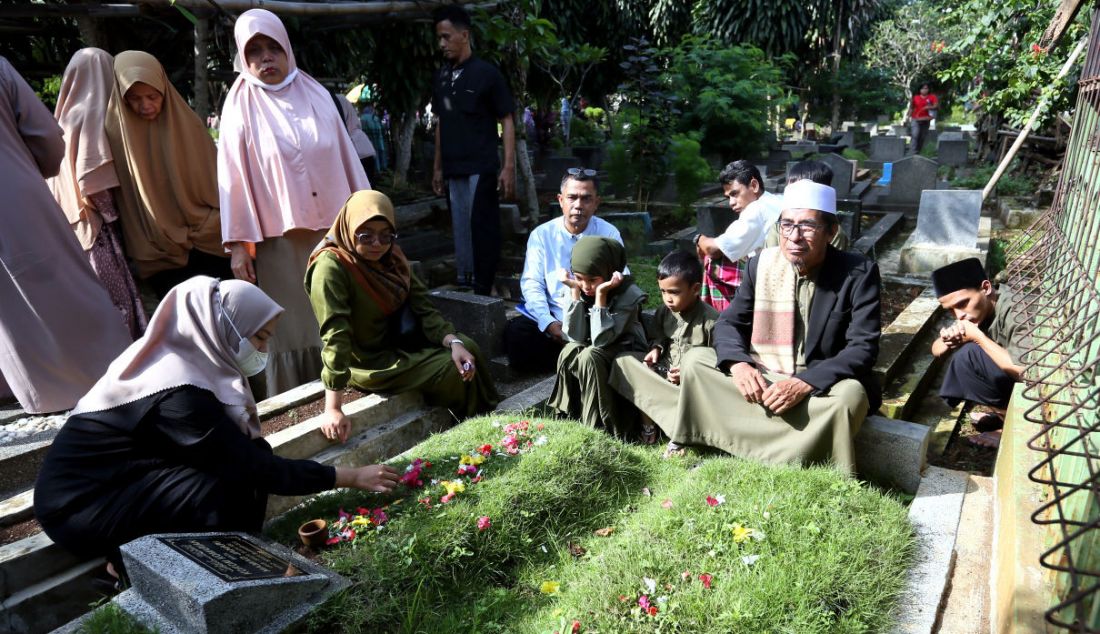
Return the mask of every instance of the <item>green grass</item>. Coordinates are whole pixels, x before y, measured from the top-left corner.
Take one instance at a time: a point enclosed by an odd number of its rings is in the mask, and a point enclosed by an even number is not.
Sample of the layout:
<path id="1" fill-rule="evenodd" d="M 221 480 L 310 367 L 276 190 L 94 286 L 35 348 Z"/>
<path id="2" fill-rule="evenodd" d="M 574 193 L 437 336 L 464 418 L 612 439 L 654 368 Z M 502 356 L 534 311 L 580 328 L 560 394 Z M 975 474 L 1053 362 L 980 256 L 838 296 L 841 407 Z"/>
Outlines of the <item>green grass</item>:
<path id="1" fill-rule="evenodd" d="M 999 196 L 1014 197 L 1021 197 L 1032 196 L 1038 191 L 1038 184 L 1035 178 L 1029 175 L 1014 173 L 1018 163 L 1014 161 L 999 180 L 994 190 Z M 967 175 L 956 177 L 950 182 L 953 187 L 965 189 L 985 189 L 997 166 L 987 165 L 975 169 Z"/>
<path id="2" fill-rule="evenodd" d="M 310 631 L 373 632 L 509 632 L 537 634 L 568 630 L 575 619 L 583 632 L 873 632 L 889 630 L 889 614 L 904 577 L 913 539 L 901 503 L 827 468 L 769 467 L 733 458 L 692 456 L 662 461 L 659 449 L 627 445 L 571 421 L 548 421 L 540 432 L 547 440 L 517 457 L 493 454 L 482 466 L 484 479 L 444 506 L 437 503 L 443 487 L 429 485 L 396 504 L 393 496 L 347 492 L 321 496 L 271 527 L 270 536 L 291 544 L 298 524 L 314 517 L 334 518 L 338 509 L 389 503 L 390 523 L 366 538 L 325 551 L 321 560 L 355 583 L 317 610 L 310 621 Z M 413 448 L 407 455 L 432 460 L 431 478 L 453 479 L 459 456 L 484 443 L 500 444 L 503 424 L 517 419 L 472 419 Z M 755 529 L 762 539 L 734 540 L 736 525 Z M 659 611 L 656 617 L 642 614 L 637 601 L 643 593 Z M 560 584 L 560 591 L 546 595 L 539 589 L 547 580 Z M 491 528 L 478 532 L 475 523 L 481 515 L 491 518 Z M 434 504 L 430 510 L 415 500 L 430 493 Z M 714 585 L 706 590 L 697 575 L 711 574 Z M 725 496 L 722 505 L 708 506 L 706 496 Z M 608 537 L 593 534 L 601 527 L 614 529 Z"/>
<path id="3" fill-rule="evenodd" d="M 660 305 L 661 300 L 657 277 L 657 268 L 663 256 L 636 256 L 627 262 L 635 283 L 647 294 L 648 298 L 645 304 L 645 308 L 655 308 Z"/>
<path id="4" fill-rule="evenodd" d="M 84 634 L 148 634 L 160 631 L 158 630 L 150 630 L 139 623 L 131 616 L 124 611 L 115 603 L 107 602 L 92 613 L 82 624 L 78 631 Z"/>

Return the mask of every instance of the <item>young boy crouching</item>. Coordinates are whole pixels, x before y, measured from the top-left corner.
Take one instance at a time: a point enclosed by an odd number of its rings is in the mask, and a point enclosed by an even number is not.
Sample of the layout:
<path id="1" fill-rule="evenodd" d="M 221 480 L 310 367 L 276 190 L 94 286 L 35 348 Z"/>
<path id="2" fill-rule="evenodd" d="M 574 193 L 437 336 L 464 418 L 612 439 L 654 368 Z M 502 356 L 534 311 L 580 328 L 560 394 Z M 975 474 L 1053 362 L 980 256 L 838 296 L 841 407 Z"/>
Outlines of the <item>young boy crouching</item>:
<path id="1" fill-rule="evenodd" d="M 643 357 L 639 354 L 622 354 L 615 361 L 610 380 L 612 387 L 642 411 L 642 440 L 647 444 L 656 443 L 659 426 L 670 438 L 675 430 L 679 392 L 681 359 L 690 348 L 711 346 L 714 325 L 719 313 L 716 309 L 701 300 L 699 295 L 704 270 L 697 258 L 685 252 L 674 252 L 665 257 L 659 265 L 657 275 L 662 301 L 647 329 L 649 351 Z M 680 447 L 669 446 L 674 451 Z"/>
<path id="2" fill-rule="evenodd" d="M 1022 335 L 1019 301 L 1010 291 L 994 289 L 978 259 L 969 258 L 938 269 L 932 273 L 934 290 L 942 307 L 951 312 L 957 321 L 940 332 L 940 337 L 933 342 L 931 352 L 937 357 L 951 353 L 939 395 L 951 406 L 966 401 L 986 406 L 990 411 L 971 415 L 974 426 L 983 433 L 970 439 L 973 444 L 995 449 L 999 444 L 1004 415 L 1015 384 L 1023 372 L 1019 357 L 1030 345 Z"/>

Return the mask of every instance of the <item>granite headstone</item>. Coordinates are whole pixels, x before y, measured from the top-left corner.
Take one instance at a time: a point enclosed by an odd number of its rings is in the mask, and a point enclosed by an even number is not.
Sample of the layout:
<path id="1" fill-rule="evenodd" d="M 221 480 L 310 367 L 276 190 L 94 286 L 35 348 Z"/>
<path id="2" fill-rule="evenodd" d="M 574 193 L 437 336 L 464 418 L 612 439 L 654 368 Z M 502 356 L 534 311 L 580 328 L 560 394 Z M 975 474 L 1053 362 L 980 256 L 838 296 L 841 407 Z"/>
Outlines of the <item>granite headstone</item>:
<path id="1" fill-rule="evenodd" d="M 904 157 L 905 153 L 905 139 L 895 136 L 880 136 L 871 137 L 870 150 L 870 160 L 878 162 L 894 162 Z"/>
<path id="2" fill-rule="evenodd" d="M 451 322 L 457 331 L 473 339 L 485 354 L 493 358 L 503 353 L 503 334 L 506 323 L 506 307 L 504 301 L 499 298 L 446 290 L 431 290 L 428 295 L 433 305 L 446 320 Z"/>
<path id="3" fill-rule="evenodd" d="M 978 190 L 925 190 L 920 199 L 916 231 L 913 240 L 918 243 L 934 244 L 940 246 L 954 246 L 972 248 L 976 246 L 982 205 L 982 192 Z"/>
<path id="4" fill-rule="evenodd" d="M 890 190 L 888 200 L 893 203 L 908 205 L 916 205 L 920 203 L 922 192 L 926 190 L 934 189 L 936 185 L 936 177 L 938 164 L 934 161 L 923 156 L 913 155 L 893 162 Z"/>
<path id="5" fill-rule="evenodd" d="M 166 634 L 183 633 L 281 633 L 299 622 L 314 608 L 334 593 L 350 585 L 346 579 L 284 547 L 266 542 L 244 533 L 190 533 L 145 536 L 122 546 L 121 552 L 132 586 L 115 599 L 118 605 L 142 624 Z"/>
<path id="6" fill-rule="evenodd" d="M 833 173 L 832 184 L 838 198 L 849 195 L 854 178 L 856 165 L 854 161 L 847 160 L 835 153 L 829 153 L 820 157 L 819 160 L 829 166 Z"/>
<path id="7" fill-rule="evenodd" d="M 940 139 L 938 143 L 937 152 L 938 161 L 943 165 L 958 166 L 966 165 L 968 161 L 969 143 L 966 139 Z"/>

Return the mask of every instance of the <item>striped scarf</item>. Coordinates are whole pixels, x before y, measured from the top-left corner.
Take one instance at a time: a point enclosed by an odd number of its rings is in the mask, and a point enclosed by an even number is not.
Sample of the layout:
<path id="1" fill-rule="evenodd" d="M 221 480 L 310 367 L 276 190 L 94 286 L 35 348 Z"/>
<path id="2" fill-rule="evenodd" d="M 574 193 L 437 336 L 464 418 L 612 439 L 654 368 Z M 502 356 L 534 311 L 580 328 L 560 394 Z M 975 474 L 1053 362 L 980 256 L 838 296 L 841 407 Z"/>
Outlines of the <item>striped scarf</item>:
<path id="1" fill-rule="evenodd" d="M 704 259 L 703 265 L 704 271 L 703 285 L 701 291 L 702 300 L 720 312 L 729 306 L 736 291 L 741 282 L 744 260 L 740 260 L 732 262 L 723 256 L 712 257 L 708 255 Z"/>
<path id="2" fill-rule="evenodd" d="M 795 316 L 797 308 L 797 271 L 785 258 L 777 246 L 761 251 L 756 277 L 751 340 L 751 355 L 758 365 L 769 371 L 790 376 L 794 374 L 796 361 L 795 346 Z"/>

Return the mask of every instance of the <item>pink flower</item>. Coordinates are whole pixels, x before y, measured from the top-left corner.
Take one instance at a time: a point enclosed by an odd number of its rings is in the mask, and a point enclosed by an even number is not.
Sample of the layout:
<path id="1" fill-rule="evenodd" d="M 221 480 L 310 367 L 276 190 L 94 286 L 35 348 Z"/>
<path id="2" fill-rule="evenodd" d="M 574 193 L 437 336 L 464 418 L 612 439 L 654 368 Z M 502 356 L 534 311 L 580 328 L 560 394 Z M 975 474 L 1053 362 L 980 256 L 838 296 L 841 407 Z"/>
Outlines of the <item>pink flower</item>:
<path id="1" fill-rule="evenodd" d="M 426 497 L 418 500 L 419 503 L 430 509 L 431 507 L 431 499 L 430 497 Z"/>
<path id="2" fill-rule="evenodd" d="M 483 531 L 491 527 L 491 519 L 487 516 L 480 516 L 477 521 L 477 527 L 479 531 Z"/>
<path id="3" fill-rule="evenodd" d="M 708 495 L 706 498 L 706 502 L 708 506 L 714 507 L 720 504 L 717 498 Z"/>
<path id="4" fill-rule="evenodd" d="M 638 605 L 644 610 L 646 610 L 651 607 L 649 600 L 647 595 L 641 595 L 637 601 Z"/>
<path id="5" fill-rule="evenodd" d="M 376 525 L 380 526 L 384 524 L 388 521 L 388 517 L 384 511 L 380 508 L 377 508 L 371 511 L 371 518 Z"/>
<path id="6" fill-rule="evenodd" d="M 472 465 L 461 465 L 457 471 L 457 475 L 462 476 L 468 475 L 472 475 L 476 474 L 478 470 L 476 466 Z"/>
<path id="7" fill-rule="evenodd" d="M 693 574 L 689 571 L 685 570 L 685 571 L 681 573 L 681 579 L 684 581 L 688 581 L 691 579 L 692 575 Z"/>
<path id="8" fill-rule="evenodd" d="M 452 493 L 448 493 L 441 497 L 440 502 L 444 504 L 445 504 L 449 502 L 454 498 L 456 494 Z"/>
<path id="9" fill-rule="evenodd" d="M 479 483 L 482 479 L 482 477 L 479 472 L 477 476 L 472 479 L 471 479 L 470 483 L 473 484 Z"/>
<path id="10" fill-rule="evenodd" d="M 578 634 L 581 629 L 581 624 L 579 620 L 574 620 L 572 624 L 571 634 Z"/>
<path id="11" fill-rule="evenodd" d="M 338 517 L 340 521 L 347 521 L 351 519 L 351 515 L 349 514 L 341 507 L 338 512 Z"/>
<path id="12" fill-rule="evenodd" d="M 713 577 L 709 574 L 703 573 L 699 575 L 699 579 L 703 584 L 705 589 L 710 589 L 711 587 Z"/>

